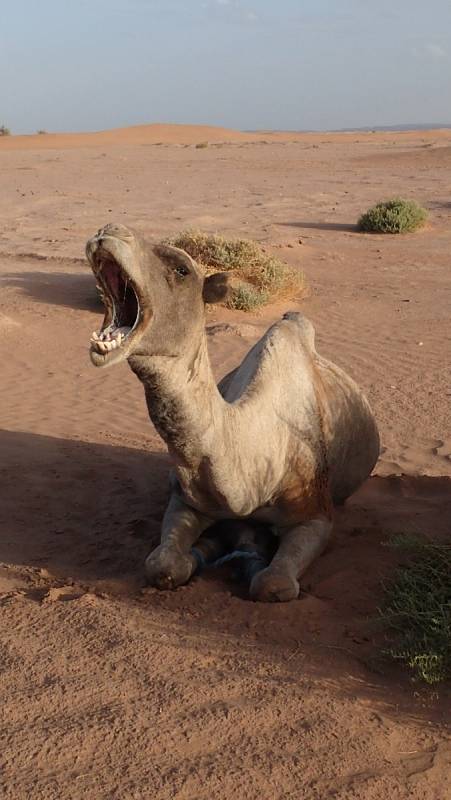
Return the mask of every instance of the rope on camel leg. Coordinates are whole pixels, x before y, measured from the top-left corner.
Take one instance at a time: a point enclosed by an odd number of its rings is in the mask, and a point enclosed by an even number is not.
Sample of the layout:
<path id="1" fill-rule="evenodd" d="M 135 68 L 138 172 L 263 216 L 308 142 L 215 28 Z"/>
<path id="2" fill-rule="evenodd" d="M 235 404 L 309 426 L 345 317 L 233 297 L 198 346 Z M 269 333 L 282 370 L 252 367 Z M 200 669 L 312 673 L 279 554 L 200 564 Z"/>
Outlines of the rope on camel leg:
<path id="1" fill-rule="evenodd" d="M 255 551 L 235 550 L 213 561 L 209 562 L 198 548 L 192 548 L 191 553 L 197 562 L 196 574 L 200 574 L 206 567 L 212 567 L 217 568 L 227 563 L 234 561 L 240 561 L 240 571 L 244 580 L 250 582 L 256 573 L 267 567 L 268 561 Z"/>
<path id="2" fill-rule="evenodd" d="M 250 582 L 255 574 L 265 568 L 268 562 L 260 554 L 255 551 L 235 550 L 230 553 L 220 558 L 213 562 L 212 566 L 217 567 L 221 566 L 226 563 L 233 561 L 241 562 L 239 565 L 239 569 L 244 581 Z"/>
<path id="3" fill-rule="evenodd" d="M 206 559 L 203 553 L 197 548 L 193 547 L 191 550 L 191 554 L 194 558 L 196 562 L 197 566 L 196 567 L 195 574 L 200 574 L 209 564 Z"/>

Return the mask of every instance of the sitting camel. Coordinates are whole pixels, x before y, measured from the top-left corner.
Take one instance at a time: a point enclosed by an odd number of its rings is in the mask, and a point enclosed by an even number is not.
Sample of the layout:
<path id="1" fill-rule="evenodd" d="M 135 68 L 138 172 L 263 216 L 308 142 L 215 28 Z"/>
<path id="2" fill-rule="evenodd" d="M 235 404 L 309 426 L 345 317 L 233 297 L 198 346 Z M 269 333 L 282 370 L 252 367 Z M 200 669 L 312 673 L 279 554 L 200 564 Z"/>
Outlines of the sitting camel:
<path id="1" fill-rule="evenodd" d="M 268 329 L 237 368 L 216 385 L 208 356 L 204 304 L 221 300 L 227 295 L 227 275 L 219 273 L 205 277 L 189 254 L 173 246 L 150 244 L 124 225 L 107 224 L 87 244 L 87 257 L 103 295 L 106 312 L 101 330 L 92 334 L 90 356 L 95 367 L 110 366 L 125 359 L 143 384 L 150 418 L 167 445 L 173 464 L 172 493 L 163 519 L 160 545 L 147 557 L 145 568 L 149 583 L 161 589 L 174 588 L 188 581 L 198 567 L 204 532 L 217 522 L 224 532 L 230 520 L 243 532 L 263 525 L 277 536 L 277 548 L 270 561 L 253 575 L 249 588 L 251 598 L 264 601 L 287 601 L 299 596 L 299 578 L 325 548 L 331 536 L 333 505 L 343 503 L 371 473 L 379 454 L 379 435 L 370 407 L 356 384 L 339 368 L 316 353 L 313 326 L 301 313 L 289 312 Z M 217 558 L 220 537 L 206 543 Z"/>

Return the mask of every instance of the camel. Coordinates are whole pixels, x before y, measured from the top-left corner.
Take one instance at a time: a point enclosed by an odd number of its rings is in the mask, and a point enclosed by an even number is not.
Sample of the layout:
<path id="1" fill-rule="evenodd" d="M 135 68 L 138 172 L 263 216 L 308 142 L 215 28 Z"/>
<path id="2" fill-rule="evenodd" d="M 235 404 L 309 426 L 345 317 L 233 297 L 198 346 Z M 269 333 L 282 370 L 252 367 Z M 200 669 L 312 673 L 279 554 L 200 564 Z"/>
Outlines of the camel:
<path id="1" fill-rule="evenodd" d="M 341 504 L 368 478 L 379 456 L 379 435 L 368 401 L 353 380 L 338 367 L 316 353 L 314 328 L 302 313 L 288 311 L 253 346 L 238 367 L 216 384 L 209 361 L 205 325 L 205 304 L 224 300 L 229 290 L 226 272 L 206 276 L 186 252 L 166 244 L 150 244 L 128 227 L 109 223 L 87 242 L 86 254 L 104 299 L 106 311 L 101 329 L 91 337 L 90 358 L 95 367 L 111 366 L 125 360 L 142 383 L 151 421 L 166 443 L 173 465 L 170 500 L 162 521 L 161 542 L 145 560 L 147 582 L 161 589 L 172 589 L 187 583 L 210 548 L 216 558 L 221 549 L 221 535 L 208 538 L 208 531 L 215 523 L 226 542 L 228 530 L 238 529 L 237 540 L 252 542 L 252 531 L 264 525 L 278 540 L 270 561 L 253 573 L 249 588 L 250 598 L 262 601 L 287 601 L 299 597 L 299 579 L 328 544 L 332 531 L 334 505 Z"/>

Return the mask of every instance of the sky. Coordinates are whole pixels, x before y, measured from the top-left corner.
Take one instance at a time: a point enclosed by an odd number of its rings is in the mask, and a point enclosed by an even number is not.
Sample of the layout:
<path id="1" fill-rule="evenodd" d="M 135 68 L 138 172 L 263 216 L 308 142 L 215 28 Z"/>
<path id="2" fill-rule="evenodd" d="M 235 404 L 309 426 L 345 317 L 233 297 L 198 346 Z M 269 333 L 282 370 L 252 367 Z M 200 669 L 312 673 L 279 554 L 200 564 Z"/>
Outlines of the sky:
<path id="1" fill-rule="evenodd" d="M 321 130 L 392 124 L 451 122 L 451 0 L 225 0 L 11 0 L 0 0 L 0 122 L 16 133 L 32 133 L 37 130 L 58 131 L 98 130 L 154 122 L 209 124 L 245 130 L 266 129 Z"/>

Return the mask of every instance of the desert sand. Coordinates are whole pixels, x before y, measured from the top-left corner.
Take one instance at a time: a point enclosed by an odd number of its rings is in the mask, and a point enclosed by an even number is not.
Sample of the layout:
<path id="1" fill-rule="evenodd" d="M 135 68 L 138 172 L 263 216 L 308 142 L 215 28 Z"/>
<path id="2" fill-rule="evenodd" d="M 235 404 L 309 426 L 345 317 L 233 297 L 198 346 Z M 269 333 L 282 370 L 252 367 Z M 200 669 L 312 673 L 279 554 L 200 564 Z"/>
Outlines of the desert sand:
<path id="1" fill-rule="evenodd" d="M 449 693 L 445 686 L 433 693 L 413 684 L 406 672 L 380 657 L 387 638 L 376 622 L 383 581 L 390 578 L 401 556 L 384 545 L 394 533 L 419 531 L 440 539 L 449 535 L 451 511 L 450 259 L 451 245 L 451 131 L 326 134 L 249 134 L 185 126 L 144 126 L 100 133 L 0 138 L 2 181 L 0 247 L 1 449 L 0 628 L 0 795 L 7 800 L 271 800 L 446 800 L 451 762 Z M 85 240 L 107 221 L 129 224 L 156 240 L 188 227 L 252 238 L 307 274 L 310 296 L 266 308 L 257 316 L 217 308 L 207 316 L 212 358 L 218 377 L 230 370 L 272 321 L 289 308 L 301 308 L 316 326 L 318 349 L 347 370 L 366 391 L 380 426 L 383 450 L 373 478 L 337 513 L 334 542 L 305 577 L 300 600 L 279 606 L 251 603 L 226 569 L 207 572 L 172 594 L 144 587 L 142 561 L 156 540 L 167 497 L 168 457 L 147 416 L 141 386 L 126 366 L 95 371 L 88 358 L 89 334 L 100 326 L 101 313 L 84 253 Z M 430 211 L 428 226 L 414 235 L 386 237 L 357 233 L 355 220 L 371 203 L 397 194 L 416 199 Z"/>

